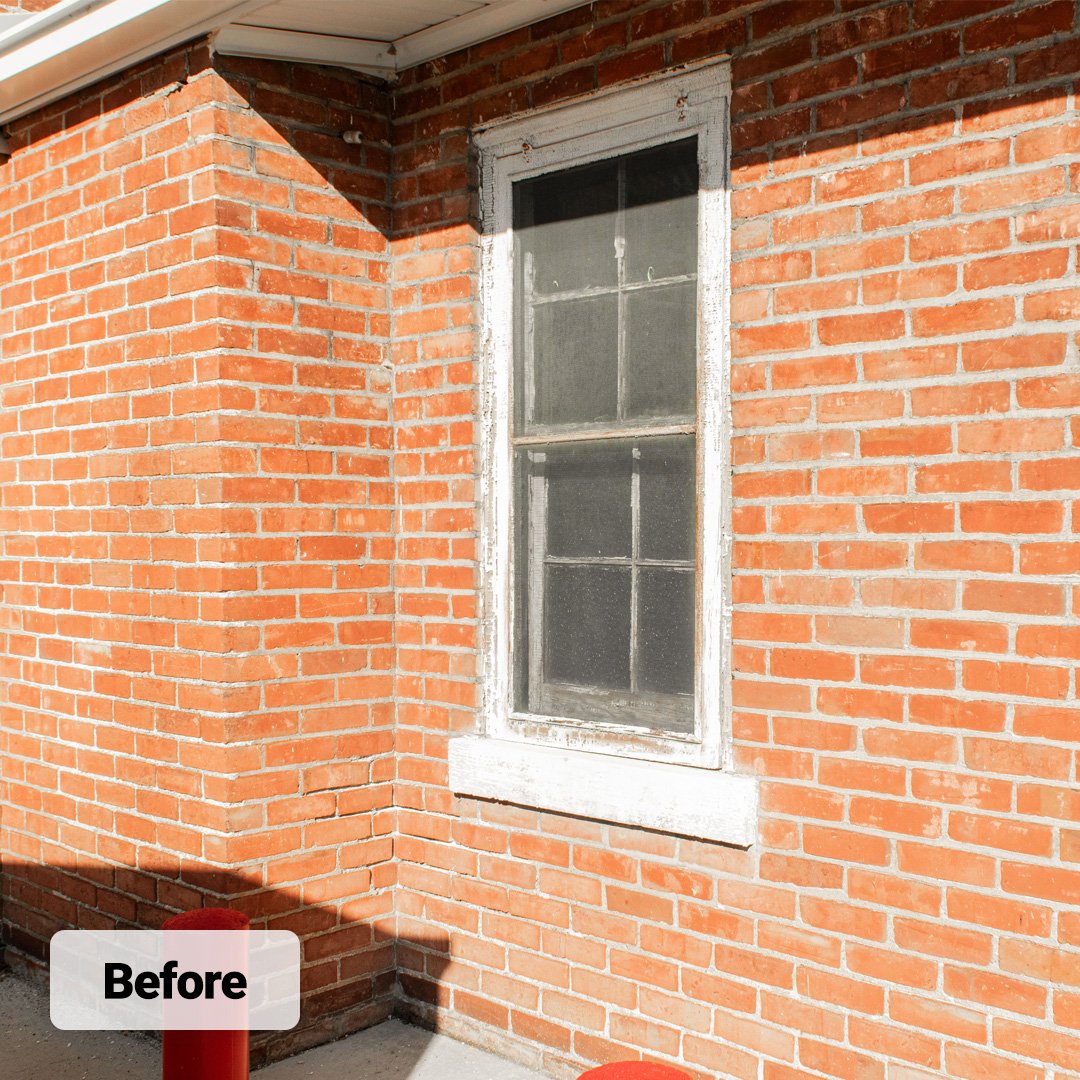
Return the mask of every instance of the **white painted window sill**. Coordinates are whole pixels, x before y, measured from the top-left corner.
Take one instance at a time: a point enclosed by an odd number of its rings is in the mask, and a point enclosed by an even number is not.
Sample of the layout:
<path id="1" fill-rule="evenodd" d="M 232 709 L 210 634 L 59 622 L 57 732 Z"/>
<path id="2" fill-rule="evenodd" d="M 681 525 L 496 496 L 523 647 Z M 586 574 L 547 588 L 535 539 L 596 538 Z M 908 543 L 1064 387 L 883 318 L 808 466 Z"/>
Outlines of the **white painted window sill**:
<path id="1" fill-rule="evenodd" d="M 753 845 L 757 834 L 757 779 L 726 772 L 472 736 L 455 737 L 449 744 L 449 777 L 451 789 L 459 795 L 504 802 L 745 847 Z"/>

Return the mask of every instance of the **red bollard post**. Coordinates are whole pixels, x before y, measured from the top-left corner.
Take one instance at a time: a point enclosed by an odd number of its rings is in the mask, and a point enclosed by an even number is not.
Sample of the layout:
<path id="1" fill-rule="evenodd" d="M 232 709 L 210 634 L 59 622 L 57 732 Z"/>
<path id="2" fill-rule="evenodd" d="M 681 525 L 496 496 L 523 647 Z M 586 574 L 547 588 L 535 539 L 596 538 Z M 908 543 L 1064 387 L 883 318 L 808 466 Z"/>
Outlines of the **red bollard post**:
<path id="1" fill-rule="evenodd" d="M 611 1063 L 591 1069 L 581 1075 L 577 1080 L 689 1080 L 686 1073 L 673 1067 L 658 1063 L 639 1061 L 626 1061 Z"/>
<path id="2" fill-rule="evenodd" d="M 249 1080 L 249 1031 L 245 1030 L 164 1030 L 163 1035 L 163 1080 Z M 163 930 L 245 930 L 249 928 L 249 918 L 241 913 L 221 908 L 207 908 L 187 912 L 170 918 L 163 925 Z"/>

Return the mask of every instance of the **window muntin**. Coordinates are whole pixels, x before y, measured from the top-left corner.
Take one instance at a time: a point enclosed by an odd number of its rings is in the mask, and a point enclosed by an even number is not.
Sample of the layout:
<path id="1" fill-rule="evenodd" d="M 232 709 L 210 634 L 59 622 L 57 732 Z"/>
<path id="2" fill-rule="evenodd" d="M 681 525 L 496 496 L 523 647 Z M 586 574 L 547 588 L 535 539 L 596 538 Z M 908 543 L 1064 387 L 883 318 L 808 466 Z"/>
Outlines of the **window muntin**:
<path id="1" fill-rule="evenodd" d="M 729 688 L 727 657 L 729 538 L 725 527 L 728 483 L 726 320 L 728 277 L 727 139 L 728 73 L 722 62 L 684 71 L 500 123 L 479 134 L 483 228 L 481 391 L 482 447 L 481 500 L 483 714 L 487 736 L 717 768 L 729 759 L 723 734 Z M 573 637 L 560 636 L 549 659 L 554 673 L 577 681 L 547 679 L 548 713 L 534 711 L 529 704 L 530 649 L 530 618 L 520 616 L 527 573 L 511 573 L 531 545 L 533 565 L 552 578 L 548 593 L 562 608 L 604 571 L 637 572 L 637 595 L 614 583 L 604 625 L 624 634 L 628 617 L 646 645 L 638 661 L 636 700 L 600 685 L 601 709 L 582 689 L 583 675 L 626 683 L 629 658 L 605 668 L 600 656 L 577 656 Z M 524 274 L 522 183 L 560 175 L 580 182 L 581 200 L 567 213 L 558 185 L 533 185 L 532 220 L 554 229 L 531 245 L 534 308 L 563 306 L 558 324 L 582 323 L 601 341 L 608 372 L 616 372 L 614 388 L 556 357 L 539 379 L 523 379 L 525 323 L 520 276 Z M 624 497 L 610 525 L 619 541 L 602 534 L 594 551 L 581 546 L 593 526 L 579 510 L 548 525 L 548 513 L 530 529 L 529 490 L 538 472 L 565 506 L 600 503 L 611 513 L 610 473 L 624 487 L 627 465 L 578 475 L 576 496 L 564 451 L 594 456 L 601 450 L 629 452 L 630 483 L 638 485 L 639 505 L 627 534 Z M 644 170 L 632 158 L 696 143 L 697 191 L 685 193 L 696 214 L 696 259 L 677 245 L 641 241 L 642 233 L 664 237 L 673 230 Z M 689 380 L 647 378 L 649 349 L 664 358 L 681 351 L 675 332 L 645 337 L 658 320 L 641 305 L 684 311 L 678 287 L 696 293 L 695 319 L 681 352 L 697 359 Z M 682 438 L 695 464 L 687 489 L 656 478 L 645 448 Z M 692 624 L 664 625 L 670 595 L 683 608 L 685 591 L 694 595 Z M 674 719 L 650 694 L 693 684 Z M 563 246 L 584 234 L 598 239 L 568 264 Z M 611 192 L 612 164 L 622 157 L 636 166 L 623 169 L 623 196 Z M 611 258 L 622 213 L 623 281 Z M 693 543 L 693 570 L 677 540 L 681 528 Z M 544 621 L 533 613 L 532 641 L 544 647 Z M 608 297 L 597 318 L 579 303 Z M 693 649 L 679 647 L 678 626 L 691 630 Z M 637 351 L 620 353 L 619 333 L 630 338 Z M 618 708 L 610 709 L 612 692 L 623 695 Z M 554 701 L 569 686 L 572 701 Z"/>

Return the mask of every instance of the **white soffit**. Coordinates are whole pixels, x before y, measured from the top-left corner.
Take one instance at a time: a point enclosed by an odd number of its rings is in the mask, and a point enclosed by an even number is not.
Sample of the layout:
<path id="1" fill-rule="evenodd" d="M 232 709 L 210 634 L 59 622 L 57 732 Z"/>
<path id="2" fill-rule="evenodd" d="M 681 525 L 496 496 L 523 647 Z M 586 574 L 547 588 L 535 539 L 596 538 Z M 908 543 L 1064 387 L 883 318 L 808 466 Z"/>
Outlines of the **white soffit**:
<path id="1" fill-rule="evenodd" d="M 364 0 L 358 3 L 353 0 L 270 0 L 256 14 L 236 21 L 247 25 L 389 42 L 489 5 L 490 0 Z"/>
<path id="2" fill-rule="evenodd" d="M 584 4 L 589 0 L 275 0 L 64 0 L 40 14 L 0 21 L 0 124 L 14 119 L 187 40 L 216 31 L 215 50 L 222 54 L 260 57 L 343 66 L 389 79 L 404 69 Z"/>
<path id="3" fill-rule="evenodd" d="M 225 27 L 215 38 L 215 50 L 224 55 L 264 56 L 308 62 L 333 64 L 388 77 L 413 66 L 590 2 L 586 0 L 370 0 L 360 5 L 334 0 L 279 0 Z"/>

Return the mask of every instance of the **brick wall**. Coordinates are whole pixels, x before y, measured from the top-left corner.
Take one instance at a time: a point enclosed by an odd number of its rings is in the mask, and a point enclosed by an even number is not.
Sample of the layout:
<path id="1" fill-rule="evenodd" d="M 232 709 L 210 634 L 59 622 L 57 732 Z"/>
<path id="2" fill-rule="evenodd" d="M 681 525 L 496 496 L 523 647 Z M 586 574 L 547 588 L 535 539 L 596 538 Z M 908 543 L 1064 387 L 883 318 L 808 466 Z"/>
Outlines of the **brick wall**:
<path id="1" fill-rule="evenodd" d="M 49 935 L 61 927 L 157 926 L 172 910 L 224 901 L 305 937 L 305 1030 L 277 1040 L 275 1053 L 314 1038 L 321 1015 L 331 1033 L 386 1015 L 393 980 L 393 940 L 374 926 L 392 913 L 393 626 L 387 287 L 388 120 L 385 94 L 356 76 L 295 66 L 239 62 L 214 68 L 204 44 L 170 54 L 12 126 L 13 157 L 0 168 L 0 475 L 2 482 L 0 751 L 3 756 L 3 913 L 10 958 L 42 958 Z M 346 147 L 339 131 L 363 130 L 365 146 Z"/>
<path id="2" fill-rule="evenodd" d="M 60 0 L 5 0 L 0 3 L 0 13 L 16 13 L 35 14 L 54 6 Z"/>
<path id="3" fill-rule="evenodd" d="M 245 61 L 213 64 L 201 45 L 174 52 L 12 126 L 13 157 L 0 168 L 0 581 L 3 921 L 10 959 L 42 958 L 49 933 L 64 926 L 152 925 L 189 904 L 226 901 L 305 937 L 305 1027 L 258 1050 L 263 1058 L 384 1016 L 391 1006 L 571 1076 L 575 1062 L 648 1054 L 705 1077 L 1062 1080 L 1080 1070 L 1080 853 L 1076 778 L 1080 301 L 1076 289 L 1080 131 L 1074 116 L 1080 40 L 1075 3 L 626 2 L 599 2 L 408 72 L 392 97 L 345 72 Z M 446 788 L 446 741 L 476 726 L 476 228 L 470 125 L 725 50 L 733 53 L 734 741 L 737 767 L 762 777 L 761 841 L 748 851 L 455 797 Z M 365 131 L 361 148 L 340 143 L 343 128 Z"/>
<path id="4" fill-rule="evenodd" d="M 449 935 L 450 966 L 435 947 L 401 954 L 401 988 L 412 1012 L 475 1040 L 542 1049 L 546 1066 L 647 1054 L 711 1077 L 1047 1080 L 1080 1071 L 1080 839 L 1076 779 L 1080 450 L 1079 127 L 1075 115 L 1080 40 L 1074 0 L 1034 3 L 678 2 L 599 2 L 407 72 L 395 94 L 394 357 L 399 506 L 398 567 L 399 932 Z M 748 851 L 452 797 L 446 787 L 446 738 L 474 728 L 476 248 L 467 132 L 471 125 L 724 51 L 733 53 L 733 374 L 734 533 L 733 734 L 737 767 L 762 777 L 760 842 Z"/>

